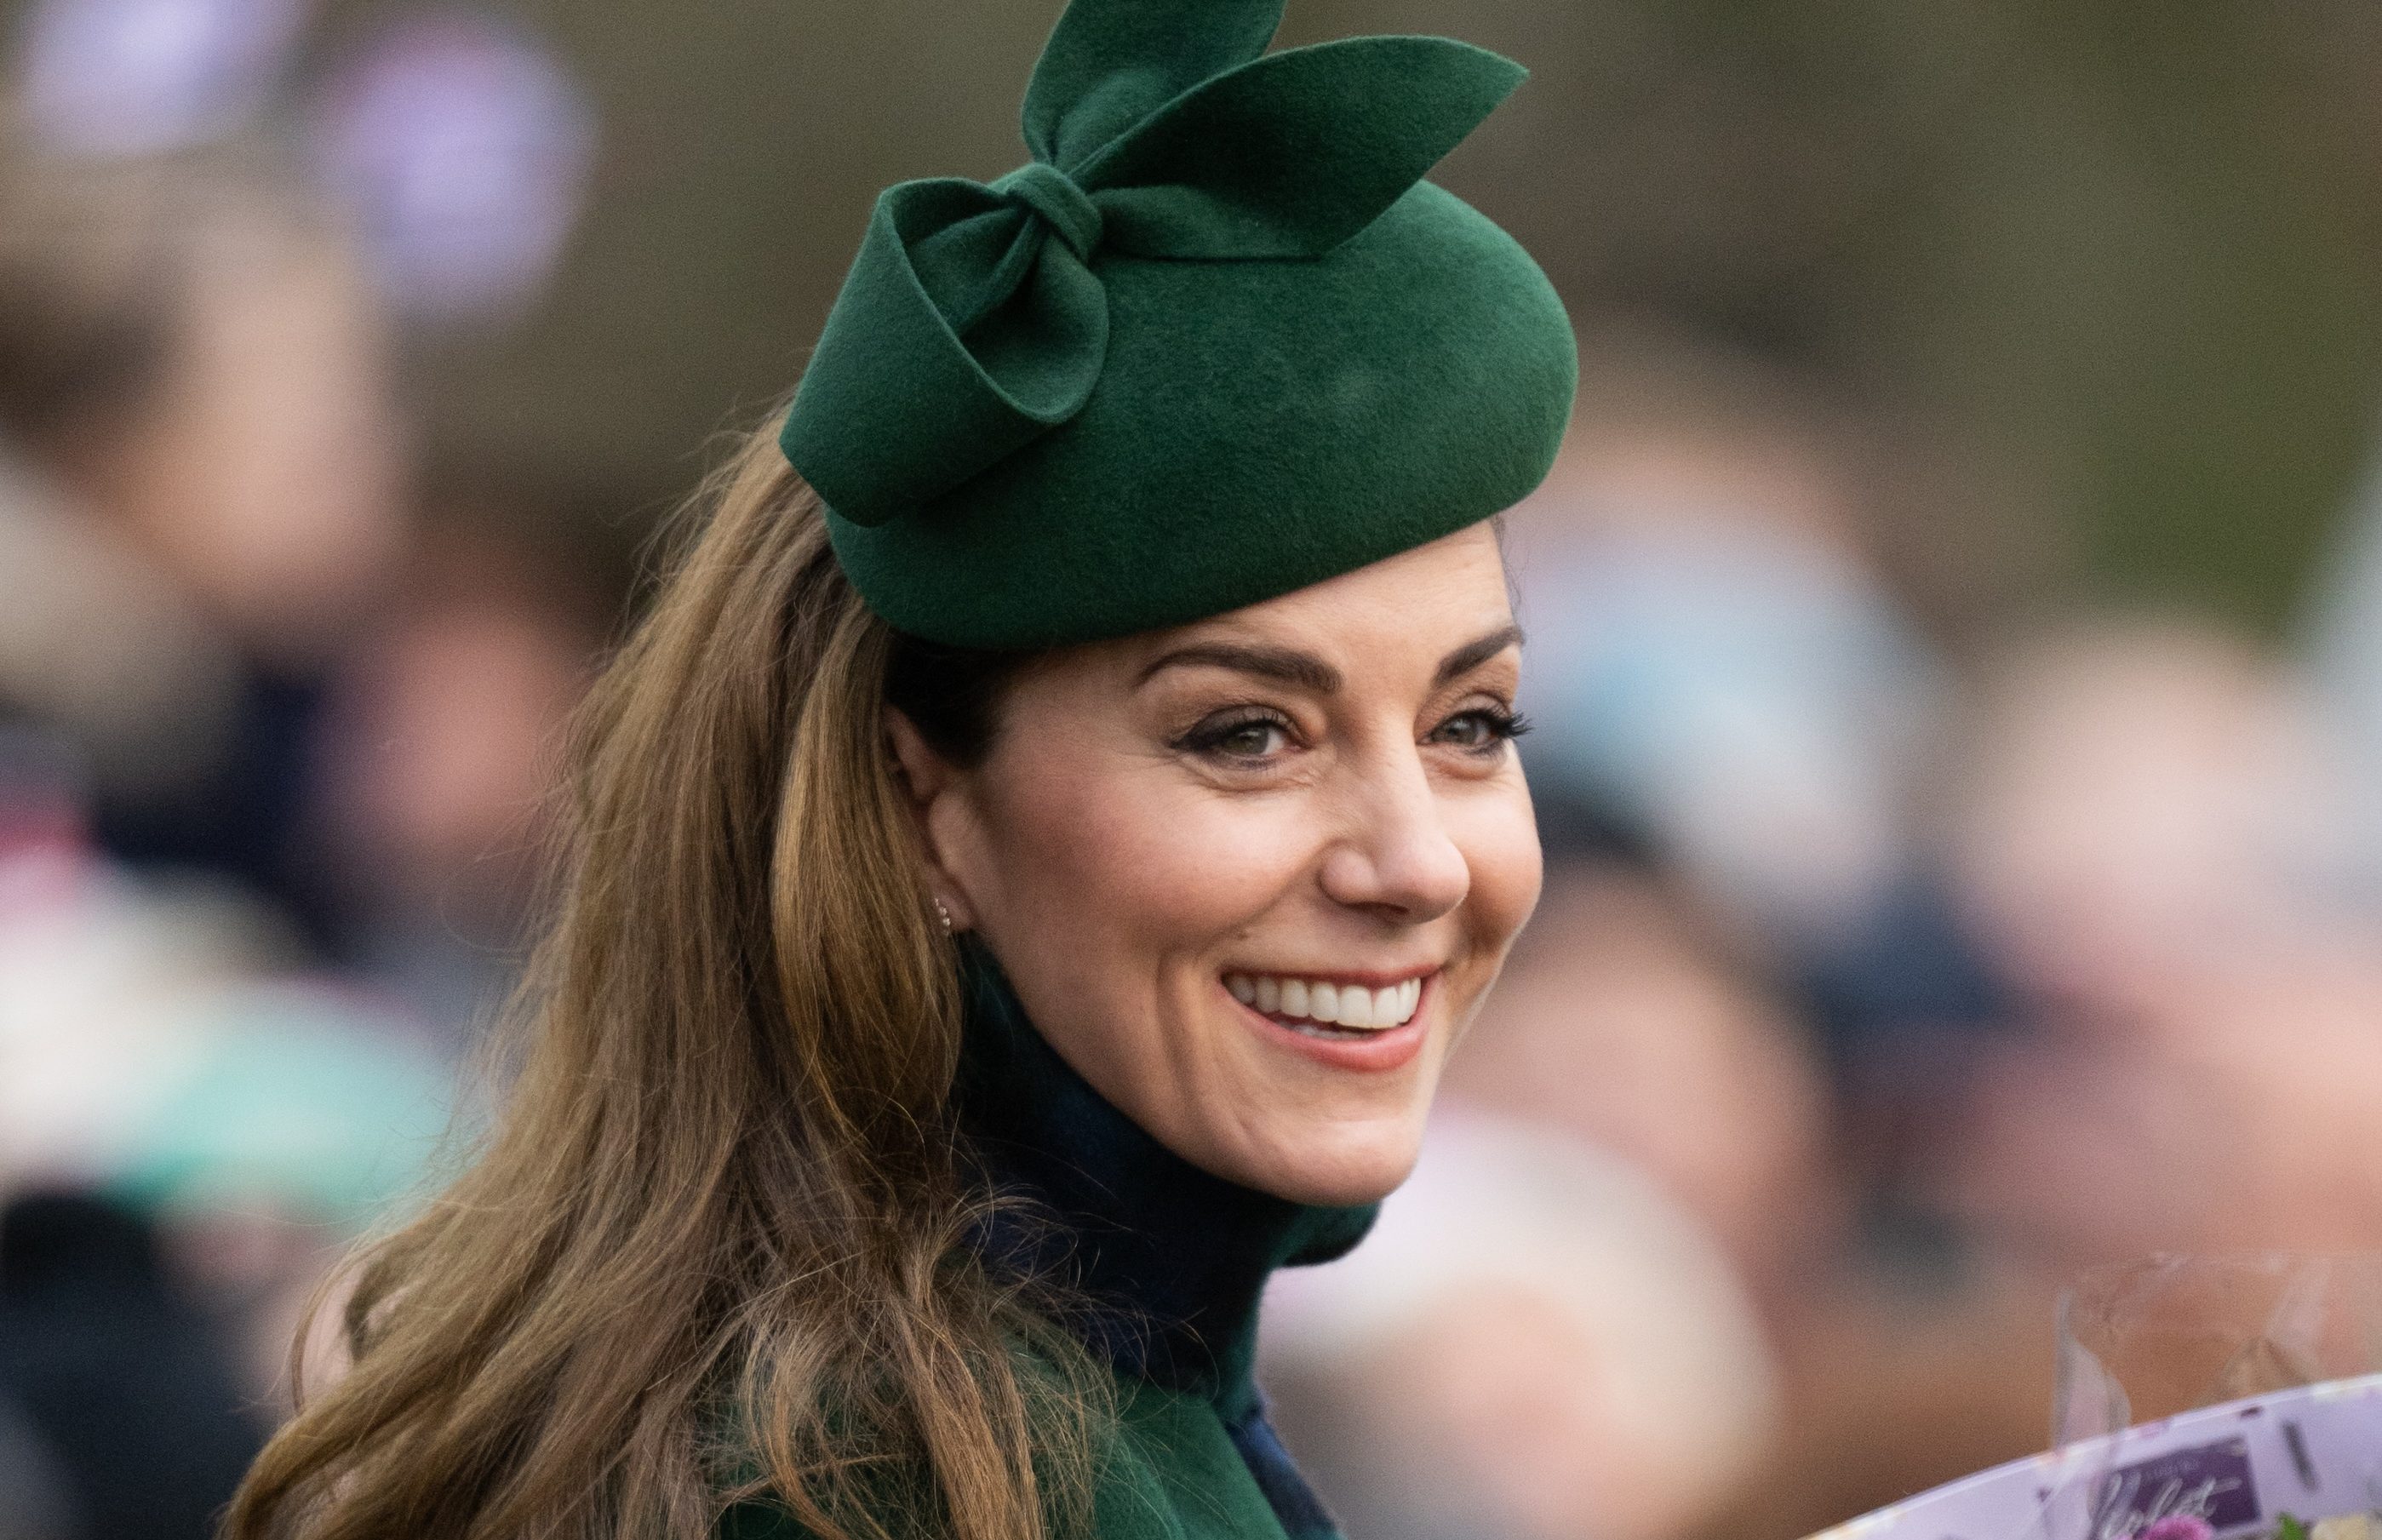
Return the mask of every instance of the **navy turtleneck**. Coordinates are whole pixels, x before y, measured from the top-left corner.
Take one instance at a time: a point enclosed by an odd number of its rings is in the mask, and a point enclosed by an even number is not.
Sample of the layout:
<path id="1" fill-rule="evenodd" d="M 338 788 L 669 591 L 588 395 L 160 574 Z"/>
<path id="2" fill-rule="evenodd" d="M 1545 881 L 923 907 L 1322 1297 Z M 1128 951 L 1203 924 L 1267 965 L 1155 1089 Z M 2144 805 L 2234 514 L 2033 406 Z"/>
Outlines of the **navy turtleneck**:
<path id="1" fill-rule="evenodd" d="M 999 1191 L 1029 1200 L 1043 1222 L 997 1215 L 978 1239 L 978 1251 L 996 1266 L 1058 1280 L 1090 1307 L 1069 1324 L 1088 1348 L 1120 1373 L 1209 1400 L 1291 1540 L 1334 1534 L 1332 1523 L 1275 1436 L 1252 1376 L 1258 1307 L 1267 1277 L 1276 1267 L 1326 1262 L 1352 1249 L 1373 1222 L 1376 1207 L 1326 1208 L 1300 1205 L 1212 1176 L 1172 1152 L 1101 1097 L 1045 1041 L 987 953 L 966 946 L 967 1020 L 957 1093 L 959 1122 L 984 1178 Z"/>

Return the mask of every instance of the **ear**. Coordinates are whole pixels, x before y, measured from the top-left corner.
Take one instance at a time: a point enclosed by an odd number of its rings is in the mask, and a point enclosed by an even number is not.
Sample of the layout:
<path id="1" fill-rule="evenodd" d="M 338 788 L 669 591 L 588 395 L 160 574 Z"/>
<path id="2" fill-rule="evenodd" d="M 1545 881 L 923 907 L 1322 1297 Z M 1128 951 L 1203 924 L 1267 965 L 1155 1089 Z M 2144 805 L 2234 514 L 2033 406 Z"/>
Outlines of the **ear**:
<path id="1" fill-rule="evenodd" d="M 915 816 L 931 893 L 949 916 L 954 932 L 974 928 L 975 913 L 952 862 L 955 819 L 963 817 L 960 771 L 931 746 L 902 710 L 889 707 L 884 713 L 885 735 L 895 762 L 896 773 Z"/>

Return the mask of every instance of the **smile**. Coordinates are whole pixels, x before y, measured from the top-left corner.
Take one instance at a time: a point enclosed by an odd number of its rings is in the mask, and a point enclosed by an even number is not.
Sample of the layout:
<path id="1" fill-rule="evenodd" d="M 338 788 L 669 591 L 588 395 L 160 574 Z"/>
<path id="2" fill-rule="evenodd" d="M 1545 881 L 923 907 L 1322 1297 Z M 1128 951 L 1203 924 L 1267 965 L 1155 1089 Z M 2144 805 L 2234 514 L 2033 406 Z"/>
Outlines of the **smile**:
<path id="1" fill-rule="evenodd" d="M 1369 1033 L 1402 1027 L 1414 1017 L 1422 993 L 1423 979 L 1416 978 L 1377 988 L 1320 979 L 1234 973 L 1224 976 L 1224 986 L 1236 1000 L 1260 1013 L 1298 1029 L 1337 1029 L 1350 1034 Z"/>

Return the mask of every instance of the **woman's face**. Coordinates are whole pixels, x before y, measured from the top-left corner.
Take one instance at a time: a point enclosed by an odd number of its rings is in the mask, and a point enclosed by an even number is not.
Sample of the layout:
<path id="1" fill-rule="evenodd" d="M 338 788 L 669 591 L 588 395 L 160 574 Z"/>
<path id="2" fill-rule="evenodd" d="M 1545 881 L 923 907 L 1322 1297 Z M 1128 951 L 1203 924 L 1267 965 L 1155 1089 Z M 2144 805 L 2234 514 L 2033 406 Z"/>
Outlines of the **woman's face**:
<path id="1" fill-rule="evenodd" d="M 1283 598 L 1177 629 L 1067 649 L 1026 672 L 1006 698 L 989 757 L 964 772 L 941 764 L 897 718 L 895 738 L 925 817 L 939 893 L 961 927 L 978 930 L 1054 1048 L 1112 1103 L 1177 1153 L 1213 1174 L 1301 1202 L 1368 1202 L 1397 1186 L 1411 1166 L 1443 1058 L 1486 992 L 1540 891 L 1541 859 L 1529 799 L 1511 744 L 1519 651 L 1497 544 L 1485 524 Z"/>

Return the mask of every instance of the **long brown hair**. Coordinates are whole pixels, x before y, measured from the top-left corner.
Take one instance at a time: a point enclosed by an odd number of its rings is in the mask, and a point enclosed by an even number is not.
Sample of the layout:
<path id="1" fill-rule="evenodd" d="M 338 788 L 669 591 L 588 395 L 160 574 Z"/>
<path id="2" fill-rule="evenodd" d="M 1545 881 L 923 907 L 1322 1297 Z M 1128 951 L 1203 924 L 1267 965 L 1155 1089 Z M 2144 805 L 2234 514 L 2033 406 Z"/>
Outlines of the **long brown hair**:
<path id="1" fill-rule="evenodd" d="M 1053 1303 L 977 1268 L 965 1243 L 987 1201 L 962 1180 L 948 1115 L 962 1011 L 954 955 L 924 886 L 913 823 L 882 734 L 889 662 L 956 751 L 978 739 L 1001 668 L 941 669 L 868 612 L 836 567 L 818 503 L 763 432 L 713 478 L 693 506 L 694 526 L 646 618 L 591 696 L 580 735 L 553 917 L 515 1009 L 523 1048 L 503 1115 L 472 1166 L 417 1219 L 362 1255 L 342 1322 L 351 1366 L 270 1443 L 229 1510 L 227 1540 L 586 1540 L 709 1535 L 729 1502 L 765 1495 L 825 1540 L 926 1531 L 972 1540 L 1035 1540 L 1081 1515 L 1100 1427 L 1102 1377 L 1050 1325 Z"/>

